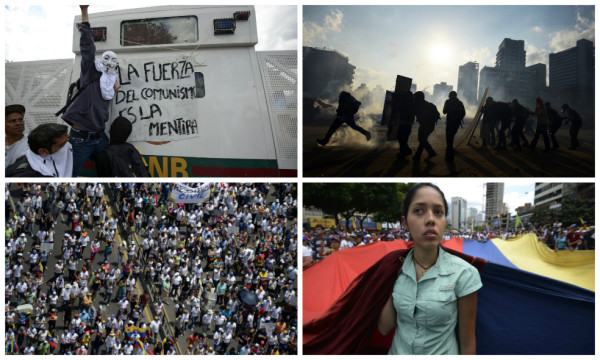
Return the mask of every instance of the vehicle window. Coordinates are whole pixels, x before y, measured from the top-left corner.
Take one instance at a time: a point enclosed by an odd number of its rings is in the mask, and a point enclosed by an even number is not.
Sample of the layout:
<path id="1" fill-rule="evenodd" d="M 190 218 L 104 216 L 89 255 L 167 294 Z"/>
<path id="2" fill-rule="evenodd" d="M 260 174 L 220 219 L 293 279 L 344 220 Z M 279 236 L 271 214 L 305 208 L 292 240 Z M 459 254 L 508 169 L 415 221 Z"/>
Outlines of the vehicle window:
<path id="1" fill-rule="evenodd" d="M 121 46 L 127 46 L 151 45 L 166 44 L 194 43 L 198 41 L 198 20 L 196 16 L 184 16 L 180 17 L 158 18 L 122 21 L 121 25 Z"/>

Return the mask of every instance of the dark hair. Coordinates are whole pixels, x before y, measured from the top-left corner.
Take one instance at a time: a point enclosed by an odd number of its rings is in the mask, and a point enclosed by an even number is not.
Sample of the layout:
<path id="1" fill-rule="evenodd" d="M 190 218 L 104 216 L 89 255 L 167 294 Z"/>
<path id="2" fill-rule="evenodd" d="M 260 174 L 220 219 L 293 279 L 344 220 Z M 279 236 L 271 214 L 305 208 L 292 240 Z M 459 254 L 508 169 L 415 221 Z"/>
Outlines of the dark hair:
<path id="1" fill-rule="evenodd" d="M 457 92 L 455 91 L 451 91 L 449 94 L 449 98 L 456 98 L 457 96 Z"/>
<path id="2" fill-rule="evenodd" d="M 412 202 L 415 195 L 418 190 L 422 188 L 427 186 L 432 188 L 436 190 L 440 195 L 443 199 L 444 205 L 445 216 L 449 215 L 448 214 L 448 204 L 444 195 L 444 194 L 439 187 L 431 183 L 418 183 L 411 187 L 405 195 L 403 204 L 403 208 L 402 215 L 407 216 L 409 207 Z"/>
<path id="3" fill-rule="evenodd" d="M 7 116 L 10 114 L 14 113 L 25 114 L 25 108 L 23 105 L 17 104 L 12 104 L 14 105 L 9 105 L 5 106 L 5 116 Z"/>
<path id="4" fill-rule="evenodd" d="M 39 150 L 43 148 L 49 150 L 50 150 L 55 143 L 57 138 L 59 138 L 67 133 L 67 126 L 62 124 L 52 123 L 46 123 L 38 126 L 29 134 L 28 139 L 29 148 L 35 153 L 39 154 Z"/>
<path id="5" fill-rule="evenodd" d="M 424 92 L 420 91 L 418 91 L 414 93 L 414 97 L 415 101 L 420 102 L 420 101 L 424 101 L 425 97 Z"/>

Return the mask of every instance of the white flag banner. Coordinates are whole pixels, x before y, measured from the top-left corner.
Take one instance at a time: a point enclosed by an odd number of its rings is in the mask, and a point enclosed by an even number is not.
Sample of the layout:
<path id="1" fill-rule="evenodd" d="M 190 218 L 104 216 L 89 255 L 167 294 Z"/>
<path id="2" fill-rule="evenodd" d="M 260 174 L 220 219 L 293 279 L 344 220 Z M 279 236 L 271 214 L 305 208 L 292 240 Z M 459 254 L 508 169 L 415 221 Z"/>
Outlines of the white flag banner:
<path id="1" fill-rule="evenodd" d="M 171 195 L 172 200 L 176 203 L 203 203 L 209 199 L 211 194 L 211 183 L 203 183 L 196 187 L 181 183 L 176 183 L 172 190 Z"/>

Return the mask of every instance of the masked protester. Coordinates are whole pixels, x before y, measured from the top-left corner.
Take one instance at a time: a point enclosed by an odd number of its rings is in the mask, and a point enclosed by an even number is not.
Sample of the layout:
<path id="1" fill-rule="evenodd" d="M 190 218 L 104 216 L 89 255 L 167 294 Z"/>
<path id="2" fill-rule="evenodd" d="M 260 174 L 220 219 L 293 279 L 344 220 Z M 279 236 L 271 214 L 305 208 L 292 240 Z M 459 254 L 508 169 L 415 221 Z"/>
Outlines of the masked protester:
<path id="1" fill-rule="evenodd" d="M 62 116 L 63 120 L 72 126 L 69 139 L 73 147 L 73 169 L 72 176 L 77 177 L 86 160 L 90 159 L 94 160 L 97 154 L 109 145 L 109 140 L 104 131 L 109 115 L 109 105 L 119 87 L 116 83 L 117 77 L 116 68 L 118 64 L 117 54 L 109 50 L 103 53 L 101 59 L 95 59 L 96 50 L 88 15 L 88 5 L 81 5 L 82 24 L 77 24 L 80 32 L 81 72 L 81 76 L 79 80 L 80 94 Z"/>

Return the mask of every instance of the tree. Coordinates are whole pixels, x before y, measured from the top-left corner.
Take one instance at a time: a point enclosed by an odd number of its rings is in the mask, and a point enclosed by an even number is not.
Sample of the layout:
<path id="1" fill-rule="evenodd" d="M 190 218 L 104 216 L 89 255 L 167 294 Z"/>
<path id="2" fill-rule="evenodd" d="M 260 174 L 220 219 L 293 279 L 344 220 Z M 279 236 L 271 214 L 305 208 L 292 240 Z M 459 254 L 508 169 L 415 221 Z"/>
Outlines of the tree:
<path id="1" fill-rule="evenodd" d="M 364 220 L 373 213 L 376 221 L 395 222 L 400 220 L 403 196 L 413 184 L 385 183 L 305 183 L 303 194 L 304 205 L 317 208 L 335 217 L 337 226 L 339 227 L 339 217 L 342 216 L 346 221 L 346 228 L 348 228 L 352 217 L 359 213 L 358 219 L 362 230 Z"/>
<path id="2" fill-rule="evenodd" d="M 582 198 L 568 197 L 563 197 L 560 210 L 557 213 L 557 217 L 564 225 L 569 226 L 574 223 L 580 226 L 581 224 L 581 220 L 587 221 L 589 225 L 593 225 L 595 220 L 595 212 L 593 207 L 588 200 Z"/>
<path id="3" fill-rule="evenodd" d="M 550 209 L 550 203 L 539 205 L 535 207 L 531 220 L 535 227 L 543 226 L 545 225 L 552 224 L 557 215 L 554 210 Z"/>
<path id="4" fill-rule="evenodd" d="M 339 226 L 339 215 L 344 212 L 351 211 L 354 207 L 352 201 L 352 187 L 356 184 L 346 183 L 305 183 L 303 187 L 303 200 L 304 206 L 309 206 L 319 209 L 325 213 L 335 216 L 336 226 Z"/>
<path id="5" fill-rule="evenodd" d="M 414 183 L 399 183 L 391 185 L 395 185 L 395 189 L 388 189 L 387 195 L 389 194 L 383 201 L 380 208 L 375 211 L 374 217 L 376 221 L 385 222 L 396 222 L 401 220 L 405 195 L 412 186 L 414 186 Z"/>
<path id="6" fill-rule="evenodd" d="M 362 215 L 357 217 L 359 220 L 361 229 L 363 229 L 363 223 L 366 218 L 371 215 L 378 212 L 389 212 L 398 207 L 400 203 L 397 189 L 399 184 L 393 183 L 364 183 L 360 184 L 355 184 L 354 193 L 354 198 L 357 212 Z"/>

